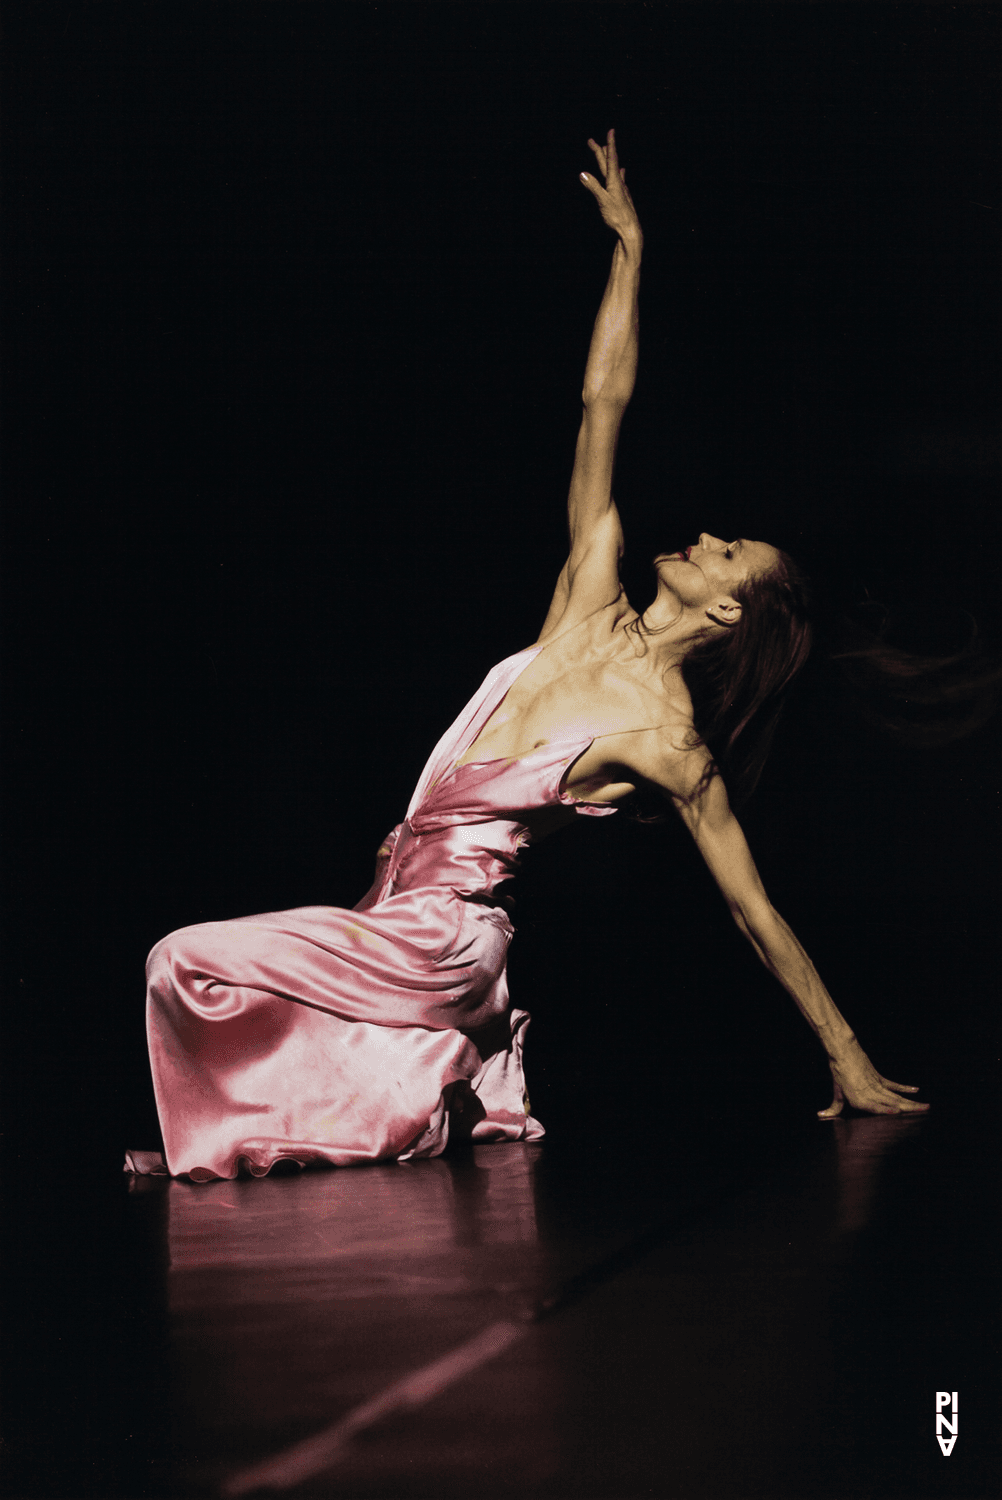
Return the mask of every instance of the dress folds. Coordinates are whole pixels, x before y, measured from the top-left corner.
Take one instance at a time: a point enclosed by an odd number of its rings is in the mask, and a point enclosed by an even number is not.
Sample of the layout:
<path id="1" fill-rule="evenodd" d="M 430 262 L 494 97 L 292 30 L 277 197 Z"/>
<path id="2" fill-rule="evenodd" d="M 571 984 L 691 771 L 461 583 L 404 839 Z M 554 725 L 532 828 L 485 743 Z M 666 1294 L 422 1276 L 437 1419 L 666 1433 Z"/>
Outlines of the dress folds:
<path id="1" fill-rule="evenodd" d="M 563 802 L 593 816 L 614 812 L 610 805 L 581 802 L 561 790 L 563 776 L 592 741 L 549 743 L 518 759 L 456 765 L 539 647 L 532 647 L 500 662 L 434 749 L 402 822 L 379 849 L 375 884 L 353 910 L 317 906 L 186 927 L 157 943 L 148 960 L 147 1030 L 155 1092 L 169 1172 L 199 1180 L 234 1177 L 242 1165 L 261 1176 L 278 1160 L 347 1164 L 438 1155 L 454 1130 L 480 1140 L 537 1140 L 544 1132 L 529 1113 L 521 1057 L 528 1015 L 510 1006 L 505 963 L 513 928 L 495 887 L 512 876 L 529 834 L 519 814 Z"/>

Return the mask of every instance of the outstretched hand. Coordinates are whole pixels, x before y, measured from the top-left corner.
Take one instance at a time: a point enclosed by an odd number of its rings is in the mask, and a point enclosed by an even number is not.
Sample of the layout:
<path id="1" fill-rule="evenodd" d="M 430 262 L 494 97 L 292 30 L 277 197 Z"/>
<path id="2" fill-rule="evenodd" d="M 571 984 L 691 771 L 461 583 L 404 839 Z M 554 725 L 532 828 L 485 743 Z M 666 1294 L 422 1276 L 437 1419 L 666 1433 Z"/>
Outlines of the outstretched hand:
<path id="1" fill-rule="evenodd" d="M 643 236 L 638 217 L 625 181 L 625 168 L 619 167 L 614 130 L 609 129 L 605 147 L 589 137 L 588 144 L 595 156 L 605 182 L 604 188 L 593 174 L 582 172 L 579 178 L 597 200 L 604 222 L 617 233 L 628 251 L 637 251 L 642 248 Z"/>
<path id="2" fill-rule="evenodd" d="M 878 1074 L 858 1042 L 854 1040 L 841 1051 L 838 1058 L 828 1058 L 834 1086 L 833 1102 L 827 1109 L 817 1112 L 820 1119 L 834 1119 L 841 1115 L 845 1102 L 859 1110 L 875 1114 L 898 1114 L 924 1112 L 930 1108 L 929 1104 L 902 1098 L 902 1094 L 917 1093 L 917 1086 L 903 1085 L 891 1081 Z"/>

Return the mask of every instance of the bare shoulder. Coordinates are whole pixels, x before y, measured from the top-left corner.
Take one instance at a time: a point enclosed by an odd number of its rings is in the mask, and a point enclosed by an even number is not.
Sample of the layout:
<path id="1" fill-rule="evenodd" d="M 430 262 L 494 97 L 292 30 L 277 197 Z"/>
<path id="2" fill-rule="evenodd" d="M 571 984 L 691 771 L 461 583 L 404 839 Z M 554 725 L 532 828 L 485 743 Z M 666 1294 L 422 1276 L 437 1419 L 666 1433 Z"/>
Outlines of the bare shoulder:
<path id="1" fill-rule="evenodd" d="M 561 573 L 547 617 L 537 641 L 541 644 L 547 644 L 586 622 L 594 623 L 610 615 L 633 614 L 618 574 L 618 562 L 621 540 L 615 553 L 616 563 L 612 566 L 599 566 L 600 555 L 613 545 L 603 534 L 611 529 L 611 524 L 607 519 L 599 528 L 590 548 L 574 569 L 570 558 Z"/>
<path id="2" fill-rule="evenodd" d="M 713 783 L 722 783 L 715 771 L 712 755 L 698 737 L 689 714 L 679 705 L 676 712 L 654 733 L 641 736 L 634 755 L 635 769 L 644 780 L 667 797 L 684 818 L 695 813 L 696 808 L 703 805 Z"/>
<path id="3" fill-rule="evenodd" d="M 568 609 L 561 618 L 541 635 L 535 643 L 552 649 L 558 642 L 578 655 L 586 654 L 593 648 L 604 652 L 618 630 L 622 629 L 628 621 L 637 618 L 637 612 L 631 606 L 623 585 L 617 581 L 616 588 L 589 608 Z"/>

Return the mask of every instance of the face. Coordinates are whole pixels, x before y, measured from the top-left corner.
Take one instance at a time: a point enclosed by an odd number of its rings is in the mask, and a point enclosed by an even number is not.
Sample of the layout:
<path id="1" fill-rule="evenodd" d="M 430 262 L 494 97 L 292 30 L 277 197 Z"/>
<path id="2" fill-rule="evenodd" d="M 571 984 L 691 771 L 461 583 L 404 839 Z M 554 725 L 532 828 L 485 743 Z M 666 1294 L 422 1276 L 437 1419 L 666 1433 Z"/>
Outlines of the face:
<path id="1" fill-rule="evenodd" d="M 778 550 L 766 543 L 742 539 L 730 542 L 701 532 L 698 543 L 679 552 L 660 555 L 653 560 L 659 583 L 658 598 L 652 608 L 656 615 L 662 609 L 676 610 L 679 604 L 721 627 L 733 626 L 740 617 L 741 607 L 733 595 L 742 583 L 754 577 L 768 574 L 781 560 Z"/>
<path id="2" fill-rule="evenodd" d="M 701 533 L 698 543 L 679 552 L 662 554 L 655 558 L 655 570 L 661 583 L 688 602 L 697 603 L 704 597 L 730 597 L 741 584 L 751 578 L 767 574 L 778 564 L 780 555 L 777 549 L 766 543 L 744 539 L 728 542 L 707 533 Z"/>

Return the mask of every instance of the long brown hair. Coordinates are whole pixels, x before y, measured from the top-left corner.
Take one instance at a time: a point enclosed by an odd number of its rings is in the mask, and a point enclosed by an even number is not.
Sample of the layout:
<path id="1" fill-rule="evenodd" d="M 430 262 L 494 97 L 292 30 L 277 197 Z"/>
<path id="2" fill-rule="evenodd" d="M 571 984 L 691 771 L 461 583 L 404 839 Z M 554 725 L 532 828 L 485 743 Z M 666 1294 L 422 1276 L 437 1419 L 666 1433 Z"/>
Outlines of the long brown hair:
<path id="1" fill-rule="evenodd" d="M 836 644 L 831 656 L 851 686 L 862 715 L 901 742 L 914 747 L 936 748 L 963 738 L 983 726 L 997 710 L 1002 689 L 1002 660 L 997 649 L 981 639 L 975 620 L 965 611 L 968 639 L 957 649 L 930 654 L 913 652 L 887 640 L 897 625 L 891 607 L 870 603 L 840 617 L 835 630 Z"/>
<path id="2" fill-rule="evenodd" d="M 767 574 L 748 579 L 732 591 L 743 610 L 735 626 L 699 640 L 682 659 L 681 672 L 692 699 L 695 734 L 712 756 L 705 780 L 719 770 L 732 803 L 738 806 L 752 794 L 761 776 L 790 686 L 807 661 L 814 635 L 809 616 L 811 593 L 807 578 L 795 560 L 780 551 L 778 564 Z M 997 711 L 1002 690 L 1002 654 L 979 638 L 975 622 L 969 617 L 969 637 L 961 649 L 933 654 L 910 651 L 886 640 L 893 623 L 887 607 L 877 607 L 878 620 L 865 620 L 840 612 L 825 624 L 824 636 L 833 638 L 826 651 L 851 685 L 863 715 L 902 742 L 916 747 L 945 745 L 978 730 Z M 660 821 L 646 795 L 631 798 L 638 821 Z M 639 640 L 649 635 L 641 618 L 633 624 Z"/>
<path id="3" fill-rule="evenodd" d="M 703 638 L 690 649 L 681 663 L 681 672 L 692 701 L 694 727 L 700 743 L 707 747 L 713 760 L 708 772 L 720 771 L 732 803 L 738 806 L 752 794 L 761 776 L 789 686 L 805 664 L 811 647 L 812 631 L 808 615 L 809 591 L 806 577 L 793 559 L 781 551 L 778 562 L 768 573 L 749 578 L 733 590 L 733 596 L 743 607 L 735 625 Z M 646 636 L 641 617 L 634 624 L 639 640 Z"/>
<path id="4" fill-rule="evenodd" d="M 745 801 L 755 789 L 763 770 L 789 687 L 805 664 L 811 648 L 812 631 L 808 613 L 809 593 L 806 577 L 792 558 L 780 551 L 778 563 L 767 574 L 750 577 L 732 591 L 742 608 L 740 617 L 733 627 L 698 641 L 681 662 L 681 671 L 692 700 L 696 733 L 709 750 L 735 805 Z"/>

